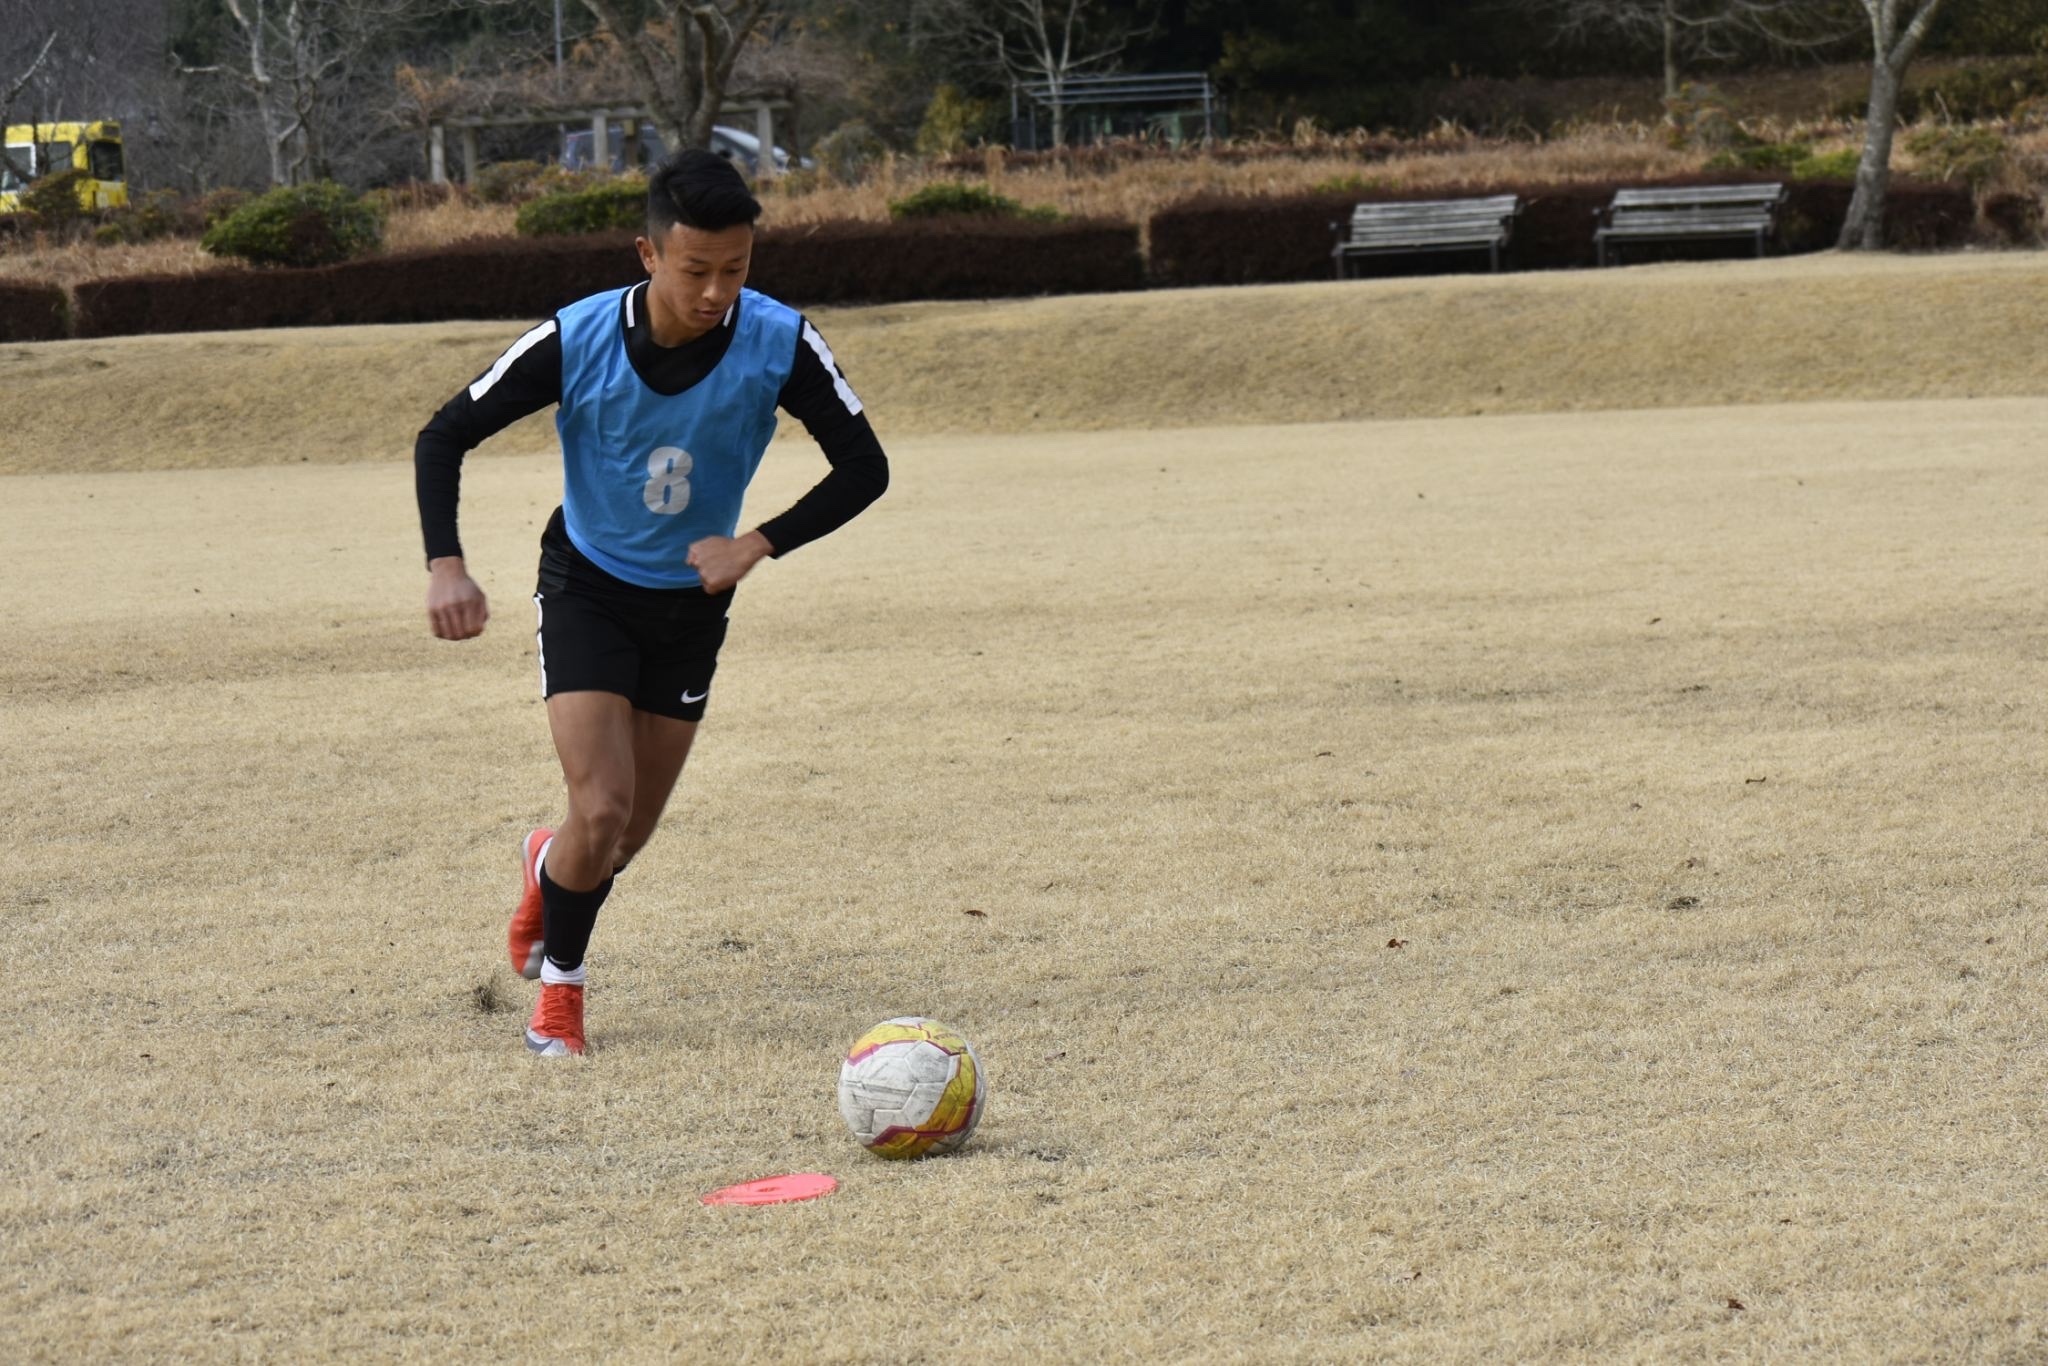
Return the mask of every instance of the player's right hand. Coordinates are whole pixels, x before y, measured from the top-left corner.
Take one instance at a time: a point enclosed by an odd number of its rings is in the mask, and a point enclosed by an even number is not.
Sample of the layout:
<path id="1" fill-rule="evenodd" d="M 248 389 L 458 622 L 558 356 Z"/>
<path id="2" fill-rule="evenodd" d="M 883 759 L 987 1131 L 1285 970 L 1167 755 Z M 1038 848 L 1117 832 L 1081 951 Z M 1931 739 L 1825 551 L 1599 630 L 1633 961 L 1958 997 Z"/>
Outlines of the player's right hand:
<path id="1" fill-rule="evenodd" d="M 485 593 L 467 573 L 463 560 L 453 557 L 445 557 L 432 562 L 427 604 L 430 626 L 435 637 L 447 640 L 461 640 L 476 637 L 483 632 L 489 614 Z"/>

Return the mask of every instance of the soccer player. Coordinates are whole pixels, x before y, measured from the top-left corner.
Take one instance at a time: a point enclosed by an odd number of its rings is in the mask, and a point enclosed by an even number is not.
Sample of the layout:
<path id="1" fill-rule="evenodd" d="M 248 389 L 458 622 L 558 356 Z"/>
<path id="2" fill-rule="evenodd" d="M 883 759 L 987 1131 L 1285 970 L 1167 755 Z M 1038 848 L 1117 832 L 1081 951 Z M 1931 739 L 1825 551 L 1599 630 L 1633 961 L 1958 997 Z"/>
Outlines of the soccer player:
<path id="1" fill-rule="evenodd" d="M 706 704 L 735 586 L 764 558 L 782 556 L 846 523 L 887 488 L 888 462 L 865 414 L 819 331 L 794 309 L 745 287 L 759 205 L 728 161 L 694 149 L 665 160 L 650 176 L 646 233 L 636 244 L 649 279 L 577 301 L 522 336 L 436 414 L 416 439 L 416 485 L 430 578 L 427 612 L 434 635 L 456 641 L 480 635 L 488 617 L 485 595 L 468 572 L 456 528 L 460 469 L 465 452 L 516 420 L 555 403 L 564 464 L 564 498 L 542 534 L 536 602 L 542 695 L 567 788 L 567 813 L 558 829 L 535 829 L 522 842 L 523 888 L 507 937 L 514 970 L 543 984 L 524 1038 L 544 1058 L 584 1053 L 585 948 L 614 879 L 650 838 L 688 755 Z M 831 465 L 825 477 L 783 514 L 737 535 L 742 498 L 775 429 L 778 406 L 803 422 Z"/>

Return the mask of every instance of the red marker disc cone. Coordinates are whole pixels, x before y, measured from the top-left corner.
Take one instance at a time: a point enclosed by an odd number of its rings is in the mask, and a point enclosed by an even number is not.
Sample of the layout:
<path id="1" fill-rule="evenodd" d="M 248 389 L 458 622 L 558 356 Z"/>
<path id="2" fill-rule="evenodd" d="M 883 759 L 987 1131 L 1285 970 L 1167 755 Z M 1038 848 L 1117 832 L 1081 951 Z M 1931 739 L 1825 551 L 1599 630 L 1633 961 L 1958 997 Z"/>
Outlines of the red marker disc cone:
<path id="1" fill-rule="evenodd" d="M 838 1186 L 835 1177 L 821 1173 L 795 1173 L 751 1181 L 716 1190 L 703 1196 L 702 1203 L 706 1205 L 765 1205 L 810 1200 L 832 1192 Z"/>

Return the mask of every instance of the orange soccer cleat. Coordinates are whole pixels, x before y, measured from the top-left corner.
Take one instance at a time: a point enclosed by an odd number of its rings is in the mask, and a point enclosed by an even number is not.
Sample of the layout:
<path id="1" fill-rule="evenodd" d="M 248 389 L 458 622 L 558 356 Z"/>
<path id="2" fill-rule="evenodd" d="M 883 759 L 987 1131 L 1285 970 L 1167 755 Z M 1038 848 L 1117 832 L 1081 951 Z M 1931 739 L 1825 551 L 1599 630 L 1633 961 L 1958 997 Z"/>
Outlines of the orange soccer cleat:
<path id="1" fill-rule="evenodd" d="M 541 1057 L 581 1056 L 586 1050 L 583 1019 L 584 986 L 569 984 L 544 984 L 532 1018 L 525 1030 L 526 1047 Z"/>
<path id="2" fill-rule="evenodd" d="M 508 929 L 508 952 L 514 971 L 530 981 L 539 978 L 544 951 L 542 894 L 538 874 L 542 852 L 554 833 L 550 828 L 538 828 L 529 833 L 522 846 L 523 890 Z"/>

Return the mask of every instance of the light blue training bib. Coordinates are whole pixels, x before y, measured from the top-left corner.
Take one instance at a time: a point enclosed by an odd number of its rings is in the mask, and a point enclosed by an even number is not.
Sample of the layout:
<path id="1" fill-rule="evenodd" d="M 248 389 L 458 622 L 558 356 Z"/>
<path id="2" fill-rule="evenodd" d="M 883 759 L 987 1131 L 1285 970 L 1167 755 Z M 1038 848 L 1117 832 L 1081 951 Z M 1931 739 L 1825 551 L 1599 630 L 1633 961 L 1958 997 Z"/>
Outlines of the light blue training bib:
<path id="1" fill-rule="evenodd" d="M 627 582 L 650 588 L 693 588 L 701 579 L 685 561 L 690 544 L 702 537 L 735 535 L 746 490 L 776 429 L 778 397 L 792 370 L 802 316 L 790 307 L 754 291 L 742 288 L 733 337 L 723 358 L 703 380 L 677 396 L 662 395 L 646 385 L 628 359 L 620 289 L 583 298 L 558 313 L 563 359 L 562 394 L 556 420 L 564 455 L 564 511 L 567 534 L 579 551 L 605 571 Z"/>

